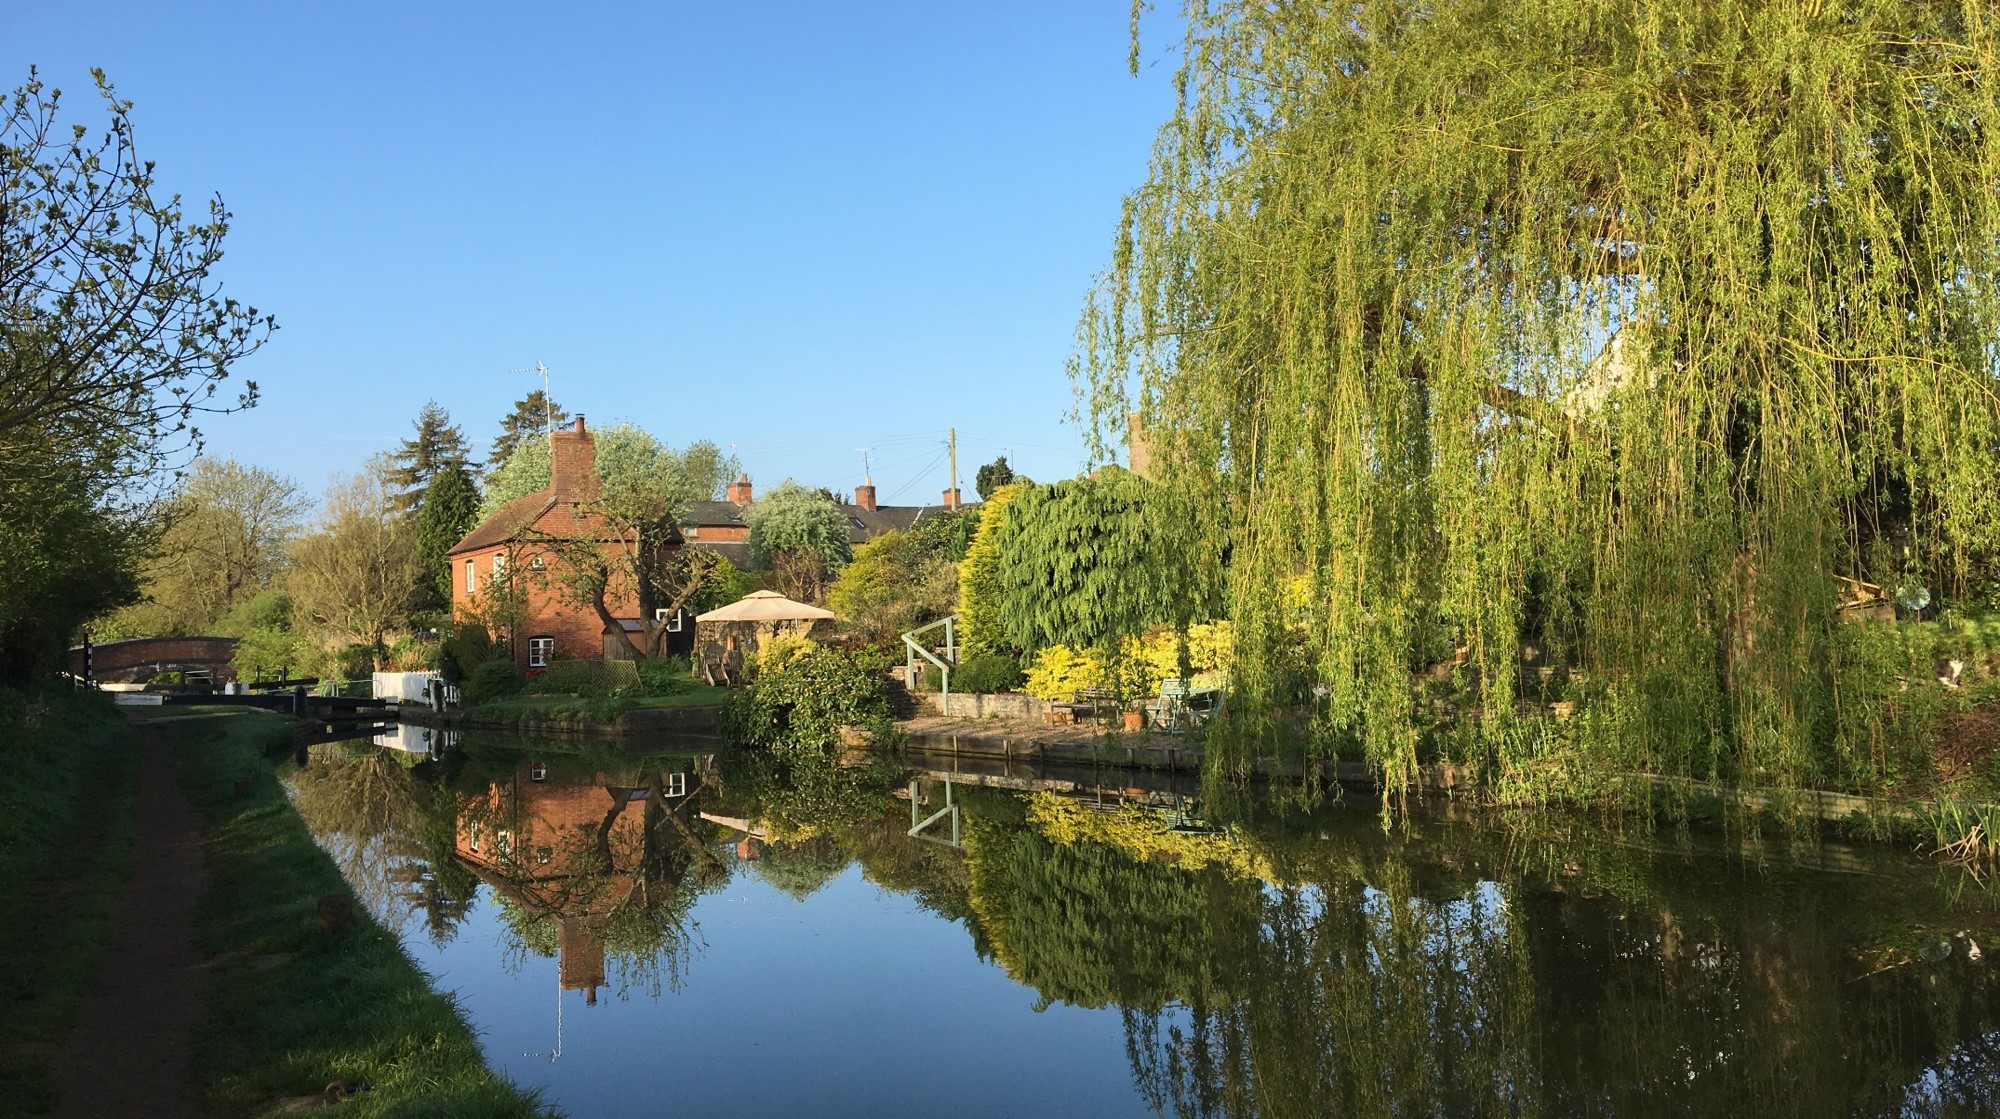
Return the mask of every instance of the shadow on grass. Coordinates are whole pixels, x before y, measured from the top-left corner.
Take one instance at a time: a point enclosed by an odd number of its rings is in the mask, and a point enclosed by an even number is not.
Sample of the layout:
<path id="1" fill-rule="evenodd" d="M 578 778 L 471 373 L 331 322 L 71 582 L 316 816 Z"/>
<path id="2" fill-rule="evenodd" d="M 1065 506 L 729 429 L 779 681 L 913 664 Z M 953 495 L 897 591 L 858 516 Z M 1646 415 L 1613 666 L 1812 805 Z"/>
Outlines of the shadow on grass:
<path id="1" fill-rule="evenodd" d="M 41 694 L 0 693 L 0 868 L 0 958 L 8 963 L 0 985 L 0 1116 L 39 1115 L 55 1104 L 54 1060 L 96 978 L 113 917 L 129 874 L 136 823 L 137 777 L 140 754 L 137 735 L 103 698 L 60 689 Z"/>
<path id="2" fill-rule="evenodd" d="M 332 861 L 318 846 L 284 795 L 270 757 L 290 755 L 290 720 L 261 715 L 165 726 L 184 787 L 208 821 L 208 891 L 200 915 L 204 950 L 213 960 L 214 976 L 195 1041 L 195 1077 L 207 1086 L 209 1113 L 226 1117 L 270 1112 L 282 1098 L 315 1093 L 337 1079 L 370 1085 L 338 1110 L 342 1116 L 530 1116 L 547 1113 L 535 1098 L 487 1068 L 470 1029 L 449 997 L 435 992 L 393 938 L 356 905 L 350 925 L 332 934 L 319 931 L 319 895 L 350 892 Z M 234 792 L 238 777 L 249 778 L 247 795 Z"/>

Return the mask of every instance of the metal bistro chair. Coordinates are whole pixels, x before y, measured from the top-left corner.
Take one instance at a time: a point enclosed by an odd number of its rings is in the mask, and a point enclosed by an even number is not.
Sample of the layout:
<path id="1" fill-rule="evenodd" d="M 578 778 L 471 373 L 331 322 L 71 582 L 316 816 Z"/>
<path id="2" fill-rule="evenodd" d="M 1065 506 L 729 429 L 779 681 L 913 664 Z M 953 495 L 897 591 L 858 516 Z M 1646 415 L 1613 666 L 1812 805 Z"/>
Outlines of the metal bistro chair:
<path id="1" fill-rule="evenodd" d="M 1157 697 L 1148 706 L 1149 720 L 1153 726 L 1169 733 L 1178 733 L 1203 725 L 1221 705 L 1222 693 L 1219 688 L 1195 688 L 1182 678 L 1166 678 L 1161 681 Z"/>

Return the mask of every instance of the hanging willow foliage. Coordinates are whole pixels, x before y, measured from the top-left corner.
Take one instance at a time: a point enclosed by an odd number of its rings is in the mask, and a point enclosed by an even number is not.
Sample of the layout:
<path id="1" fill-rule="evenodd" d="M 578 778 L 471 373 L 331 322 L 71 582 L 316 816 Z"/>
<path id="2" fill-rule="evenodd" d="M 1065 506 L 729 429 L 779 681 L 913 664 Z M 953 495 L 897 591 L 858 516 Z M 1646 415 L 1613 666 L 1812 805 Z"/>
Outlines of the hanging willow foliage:
<path id="1" fill-rule="evenodd" d="M 1851 776 L 1872 764 L 1845 697 L 1835 575 L 1914 579 L 1954 592 L 1991 551 L 1996 515 L 1995 285 L 1999 228 L 1994 16 L 1977 0 L 1445 0 L 1263 5 L 1189 0 L 1177 110 L 1160 132 L 1148 181 L 1129 198 L 1111 266 L 1083 319 L 1074 371 L 1098 432 L 1121 431 L 1128 407 L 1143 412 L 1175 522 L 1233 556 L 1228 590 L 1239 643 L 1234 705 L 1248 751 L 1294 731 L 1284 673 L 1303 637 L 1315 745 L 1358 740 L 1392 780 L 1409 778 L 1418 758 L 1412 680 L 1442 661 L 1474 695 L 1461 731 L 1494 758 L 1513 734 L 1523 644 L 1582 668 L 1598 689 L 1585 745 L 1605 765 L 1798 784 Z M 1304 581 L 1310 606 L 1300 615 L 1282 592 Z"/>

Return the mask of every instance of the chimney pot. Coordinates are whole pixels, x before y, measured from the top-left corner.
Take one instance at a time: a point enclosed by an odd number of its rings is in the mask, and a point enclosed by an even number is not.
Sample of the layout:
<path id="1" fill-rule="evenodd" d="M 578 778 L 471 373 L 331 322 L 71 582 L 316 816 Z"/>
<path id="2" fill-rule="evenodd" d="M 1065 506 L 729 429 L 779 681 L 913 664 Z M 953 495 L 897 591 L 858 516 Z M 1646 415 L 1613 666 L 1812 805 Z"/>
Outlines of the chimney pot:
<path id="1" fill-rule="evenodd" d="M 579 435 L 585 433 L 585 419 L 583 413 L 575 414 L 573 428 L 574 432 Z"/>
<path id="2" fill-rule="evenodd" d="M 726 493 L 727 500 L 732 504 L 741 505 L 748 505 L 752 503 L 754 494 L 752 484 L 746 473 L 742 473 L 736 482 L 731 483 L 727 488 Z"/>

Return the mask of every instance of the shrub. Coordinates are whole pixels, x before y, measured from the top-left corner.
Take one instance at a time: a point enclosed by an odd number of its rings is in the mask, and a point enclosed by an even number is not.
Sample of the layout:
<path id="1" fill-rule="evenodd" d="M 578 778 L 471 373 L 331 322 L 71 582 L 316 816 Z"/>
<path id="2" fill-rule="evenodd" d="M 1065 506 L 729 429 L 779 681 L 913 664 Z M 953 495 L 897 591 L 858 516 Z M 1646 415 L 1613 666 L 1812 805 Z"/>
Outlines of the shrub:
<path id="1" fill-rule="evenodd" d="M 463 700 L 469 704 L 484 702 L 518 693 L 522 688 L 522 682 L 511 663 L 503 660 L 488 660 L 473 667 L 462 686 Z"/>
<path id="2" fill-rule="evenodd" d="M 247 682 L 260 678 L 273 679 L 284 673 L 295 674 L 306 669 L 314 657 L 313 647 L 303 636 L 287 629 L 262 627 L 251 630 L 239 639 L 232 662 L 237 678 Z"/>
<path id="3" fill-rule="evenodd" d="M 762 642 L 757 650 L 753 663 L 754 672 L 760 676 L 766 673 L 779 671 L 803 658 L 816 648 L 817 644 L 808 638 L 796 635 L 782 635 Z"/>
<path id="4" fill-rule="evenodd" d="M 342 680 L 354 680 L 371 676 L 376 666 L 376 649 L 371 645 L 364 643 L 353 643 L 343 647 L 335 656 L 335 676 Z"/>
<path id="5" fill-rule="evenodd" d="M 771 747 L 814 747 L 839 743 L 843 726 L 865 725 L 878 734 L 888 733 L 892 721 L 884 677 L 871 659 L 832 648 L 815 647 L 781 668 L 759 676 L 753 684 L 737 692 L 724 710 L 721 728 L 725 736 L 739 743 Z"/>
<path id="6" fill-rule="evenodd" d="M 448 638 L 444 638 L 440 661 L 446 653 L 467 671 L 481 664 L 501 656 L 501 652 L 492 640 L 486 628 L 474 621 L 457 625 Z"/>
<path id="7" fill-rule="evenodd" d="M 1018 661 L 1012 657 L 999 654 L 990 654 L 970 658 L 951 673 L 951 684 L 954 690 L 969 693 L 992 693 L 1012 690 L 1020 686 L 1025 677 Z"/>
<path id="8" fill-rule="evenodd" d="M 527 683 L 523 690 L 532 694 L 607 694 L 626 690 L 637 691 L 640 682 L 636 663 L 632 661 L 612 660 L 557 660 L 549 666 L 545 674 Z"/>
<path id="9" fill-rule="evenodd" d="M 409 672 L 432 670 L 440 667 L 441 647 L 439 643 L 412 634 L 399 637 L 391 643 L 386 655 L 387 669 L 392 671 Z"/>
<path id="10" fill-rule="evenodd" d="M 634 663 L 639 688 L 648 696 L 661 696 L 675 694 L 686 690 L 693 682 L 685 658 L 656 657 Z"/>

